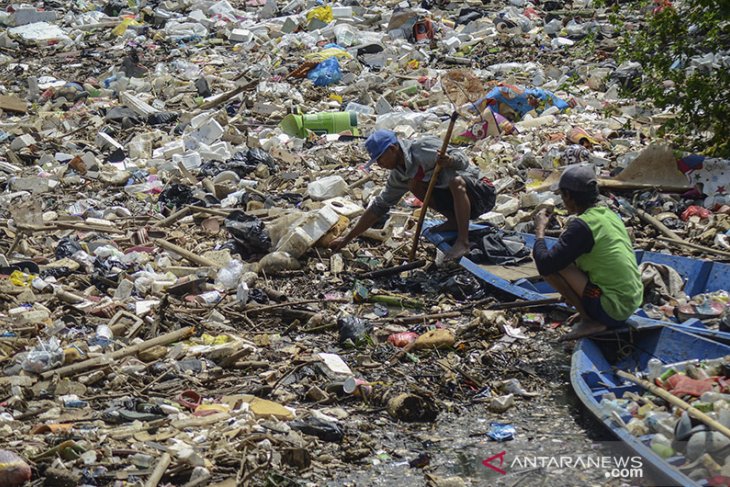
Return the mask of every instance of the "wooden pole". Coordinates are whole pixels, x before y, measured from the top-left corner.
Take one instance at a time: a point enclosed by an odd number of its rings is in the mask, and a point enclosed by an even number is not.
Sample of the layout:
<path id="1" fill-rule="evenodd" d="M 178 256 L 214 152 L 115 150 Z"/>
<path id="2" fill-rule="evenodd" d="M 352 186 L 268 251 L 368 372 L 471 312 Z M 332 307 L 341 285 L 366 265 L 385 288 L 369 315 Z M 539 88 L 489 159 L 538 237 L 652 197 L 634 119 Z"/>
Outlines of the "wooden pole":
<path id="1" fill-rule="evenodd" d="M 677 234 L 663 224 L 663 223 L 653 216 L 642 210 L 636 207 L 635 210 L 640 219 L 652 225 L 664 235 L 670 239 L 674 241 L 683 241 Z"/>
<path id="2" fill-rule="evenodd" d="M 725 426 L 666 390 L 660 388 L 648 381 L 639 378 L 627 372 L 618 369 L 615 374 L 646 389 L 655 395 L 687 412 L 690 416 L 730 438 L 730 429 Z"/>
<path id="3" fill-rule="evenodd" d="M 176 331 L 168 333 L 134 345 L 123 348 L 114 352 L 56 369 L 47 371 L 42 373 L 41 377 L 45 379 L 51 378 L 57 375 L 61 377 L 70 375 L 103 365 L 112 360 L 120 359 L 137 353 L 159 345 L 167 345 L 188 337 L 194 333 L 194 327 L 187 327 Z"/>
<path id="4" fill-rule="evenodd" d="M 184 218 L 186 216 L 190 213 L 190 207 L 186 206 L 173 213 L 164 219 L 158 222 L 153 226 L 158 227 L 164 227 L 173 223 L 180 219 Z"/>
<path id="5" fill-rule="evenodd" d="M 422 267 L 426 264 L 426 260 L 418 260 L 405 264 L 391 267 L 369 272 L 362 274 L 362 278 L 368 279 L 377 278 L 387 276 L 414 269 Z"/>
<path id="6" fill-rule="evenodd" d="M 159 461 L 156 465 L 152 473 L 146 482 L 145 481 L 144 487 L 157 487 L 160 481 L 164 475 L 171 462 L 171 456 L 167 453 L 163 453 Z"/>
<path id="7" fill-rule="evenodd" d="M 681 246 L 690 248 L 727 258 L 730 258 L 730 252 L 726 251 L 719 250 L 704 246 L 685 241 L 671 239 L 671 238 L 664 237 L 658 236 L 657 240 L 678 246 Z"/>
<path id="8" fill-rule="evenodd" d="M 411 249 L 409 256 L 409 261 L 415 260 L 417 249 L 423 224 L 437 179 L 442 167 L 437 163 L 434 168 L 423 203 L 415 231 Z M 451 116 L 450 123 L 443 141 L 439 156 L 446 155 L 451 137 L 458 115 L 455 110 Z"/>
<path id="9" fill-rule="evenodd" d="M 269 305 L 248 307 L 244 309 L 244 313 L 248 314 L 251 313 L 257 313 L 264 312 L 276 309 L 296 306 L 314 303 L 349 303 L 351 300 L 347 298 L 341 298 L 326 300 L 320 299 L 313 299 L 294 301 L 290 301 Z"/>
<path id="10" fill-rule="evenodd" d="M 182 247 L 162 239 L 155 239 L 154 243 L 163 249 L 174 252 L 189 261 L 204 267 L 211 267 L 217 269 L 221 268 L 221 265 L 211 260 L 187 250 Z"/>

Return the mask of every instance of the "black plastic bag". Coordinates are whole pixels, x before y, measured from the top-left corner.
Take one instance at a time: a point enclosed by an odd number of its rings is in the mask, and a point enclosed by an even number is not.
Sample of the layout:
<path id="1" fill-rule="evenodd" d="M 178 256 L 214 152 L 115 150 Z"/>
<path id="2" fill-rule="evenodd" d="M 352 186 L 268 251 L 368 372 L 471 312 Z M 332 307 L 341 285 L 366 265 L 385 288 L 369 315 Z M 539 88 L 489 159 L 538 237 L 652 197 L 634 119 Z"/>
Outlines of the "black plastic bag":
<path id="1" fill-rule="evenodd" d="M 106 112 L 105 117 L 105 121 L 111 122 L 122 123 L 126 120 L 131 123 L 136 124 L 141 124 L 143 120 L 133 111 L 126 107 L 114 107 Z"/>
<path id="2" fill-rule="evenodd" d="M 198 200 L 193 197 L 193 188 L 180 184 L 172 184 L 165 189 L 160 193 L 158 201 L 165 206 L 171 206 L 177 208 L 187 205 L 192 204 Z"/>
<path id="3" fill-rule="evenodd" d="M 226 229 L 236 242 L 241 253 L 248 256 L 256 254 L 263 254 L 268 253 L 272 245 L 270 237 L 262 221 L 239 210 L 233 212 L 226 218 L 224 223 Z"/>
<path id="4" fill-rule="evenodd" d="M 368 321 L 349 314 L 338 319 L 337 324 L 339 328 L 339 343 L 341 344 L 350 339 L 356 345 L 360 342 L 365 339 L 372 326 Z"/>
<path id="5" fill-rule="evenodd" d="M 483 298 L 485 294 L 478 280 L 471 275 L 466 273 L 451 276 L 441 285 L 441 292 L 450 294 L 455 299 L 459 301 L 474 300 Z"/>
<path id="6" fill-rule="evenodd" d="M 289 425 L 292 429 L 296 430 L 308 435 L 315 436 L 323 441 L 332 442 L 340 442 L 344 437 L 344 433 L 337 423 L 329 422 L 317 418 L 311 417 L 304 421 L 298 421 L 290 422 Z"/>
<path id="7" fill-rule="evenodd" d="M 172 112 L 159 112 L 148 115 L 147 122 L 150 125 L 160 125 L 175 122 L 179 117 L 178 113 Z"/>
<path id="8" fill-rule="evenodd" d="M 267 166 L 271 172 L 278 172 L 278 167 L 273 158 L 267 153 L 261 149 L 255 148 L 237 152 L 229 159 L 224 162 L 216 161 L 209 161 L 203 164 L 200 168 L 200 173 L 205 176 L 213 177 L 224 171 L 228 170 L 232 171 L 242 178 L 246 178 L 250 173 L 254 172 L 259 164 L 263 164 Z"/>
<path id="9" fill-rule="evenodd" d="M 58 241 L 55 251 L 55 255 L 58 260 L 65 258 L 70 257 L 82 249 L 78 241 L 69 237 L 64 237 Z"/>

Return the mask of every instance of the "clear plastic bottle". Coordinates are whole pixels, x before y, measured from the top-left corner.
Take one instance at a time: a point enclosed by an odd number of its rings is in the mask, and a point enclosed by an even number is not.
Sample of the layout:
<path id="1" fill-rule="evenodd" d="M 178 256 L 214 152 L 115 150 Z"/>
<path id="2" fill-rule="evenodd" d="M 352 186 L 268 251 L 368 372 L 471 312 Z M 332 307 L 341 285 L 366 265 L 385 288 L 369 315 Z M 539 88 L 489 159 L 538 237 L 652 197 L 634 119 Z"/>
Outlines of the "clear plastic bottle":
<path id="1" fill-rule="evenodd" d="M 351 112 L 366 115 L 373 115 L 375 112 L 374 108 L 354 102 L 349 102 L 344 111 Z"/>
<path id="2" fill-rule="evenodd" d="M 653 381 L 659 377 L 660 377 L 663 371 L 663 366 L 662 361 L 656 358 L 653 358 L 648 361 L 647 367 L 649 380 Z"/>

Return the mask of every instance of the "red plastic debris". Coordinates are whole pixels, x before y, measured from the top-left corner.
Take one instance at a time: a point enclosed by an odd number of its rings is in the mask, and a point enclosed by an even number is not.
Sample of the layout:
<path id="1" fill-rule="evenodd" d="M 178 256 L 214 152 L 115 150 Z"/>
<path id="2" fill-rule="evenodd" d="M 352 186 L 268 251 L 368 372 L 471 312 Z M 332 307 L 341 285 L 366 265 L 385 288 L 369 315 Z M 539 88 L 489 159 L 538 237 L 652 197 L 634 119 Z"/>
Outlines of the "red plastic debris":
<path id="1" fill-rule="evenodd" d="M 419 335 L 414 332 L 402 332 L 393 334 L 388 337 L 388 341 L 392 344 L 397 347 L 405 347 L 416 340 Z"/>
<path id="2" fill-rule="evenodd" d="M 696 205 L 692 205 L 687 208 L 681 215 L 681 219 L 686 222 L 690 217 L 695 216 L 700 216 L 701 219 L 709 218 L 712 214 L 710 211 L 705 208 Z"/>
<path id="3" fill-rule="evenodd" d="M 700 380 L 693 379 L 684 375 L 678 374 L 670 377 L 665 381 L 669 391 L 676 396 L 691 395 L 697 397 L 701 396 L 703 393 L 711 391 L 713 388 L 713 384 L 716 380 L 712 378 Z"/>

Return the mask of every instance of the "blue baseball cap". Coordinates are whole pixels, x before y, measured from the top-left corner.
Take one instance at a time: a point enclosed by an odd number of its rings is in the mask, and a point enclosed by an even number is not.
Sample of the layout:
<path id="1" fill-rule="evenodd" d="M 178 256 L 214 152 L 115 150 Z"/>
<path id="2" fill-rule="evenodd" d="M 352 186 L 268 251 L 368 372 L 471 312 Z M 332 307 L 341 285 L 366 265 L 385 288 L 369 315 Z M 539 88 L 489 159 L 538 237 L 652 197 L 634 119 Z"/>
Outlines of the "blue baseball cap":
<path id="1" fill-rule="evenodd" d="M 397 143 L 397 137 L 395 133 L 389 130 L 380 129 L 377 130 L 368 137 L 365 142 L 365 146 L 371 158 L 367 165 L 368 166 L 372 165 L 390 146 Z"/>

